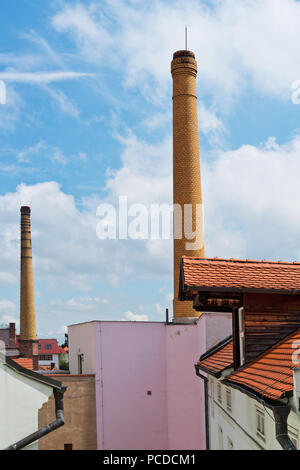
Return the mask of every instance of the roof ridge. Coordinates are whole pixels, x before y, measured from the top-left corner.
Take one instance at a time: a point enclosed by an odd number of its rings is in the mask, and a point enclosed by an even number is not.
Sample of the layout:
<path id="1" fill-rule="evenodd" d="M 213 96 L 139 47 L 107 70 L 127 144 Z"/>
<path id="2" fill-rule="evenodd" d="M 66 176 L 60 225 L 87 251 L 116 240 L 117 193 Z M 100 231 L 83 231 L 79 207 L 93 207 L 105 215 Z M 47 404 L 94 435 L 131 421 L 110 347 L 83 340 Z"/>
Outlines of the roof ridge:
<path id="1" fill-rule="evenodd" d="M 282 266 L 284 265 L 293 266 L 300 266 L 300 261 L 291 261 L 291 262 L 279 260 L 280 261 L 275 261 L 263 259 L 263 260 L 244 259 L 230 258 L 222 258 L 216 257 L 212 258 L 206 257 L 191 257 L 184 255 L 182 258 L 186 260 L 205 261 L 227 262 L 237 263 L 241 263 L 266 264 L 278 265 Z"/>

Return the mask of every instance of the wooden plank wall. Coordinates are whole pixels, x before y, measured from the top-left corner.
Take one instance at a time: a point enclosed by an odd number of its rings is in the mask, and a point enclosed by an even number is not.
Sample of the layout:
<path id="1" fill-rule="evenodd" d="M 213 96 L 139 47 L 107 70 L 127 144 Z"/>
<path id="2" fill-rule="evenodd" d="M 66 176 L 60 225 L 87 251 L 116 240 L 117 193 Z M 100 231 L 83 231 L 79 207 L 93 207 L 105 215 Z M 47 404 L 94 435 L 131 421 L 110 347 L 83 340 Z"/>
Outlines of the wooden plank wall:
<path id="1" fill-rule="evenodd" d="M 262 294 L 244 294 L 244 301 L 245 337 L 245 359 L 247 363 L 256 357 L 261 353 L 300 327 L 300 296 L 291 296 L 274 294 L 270 295 Z"/>

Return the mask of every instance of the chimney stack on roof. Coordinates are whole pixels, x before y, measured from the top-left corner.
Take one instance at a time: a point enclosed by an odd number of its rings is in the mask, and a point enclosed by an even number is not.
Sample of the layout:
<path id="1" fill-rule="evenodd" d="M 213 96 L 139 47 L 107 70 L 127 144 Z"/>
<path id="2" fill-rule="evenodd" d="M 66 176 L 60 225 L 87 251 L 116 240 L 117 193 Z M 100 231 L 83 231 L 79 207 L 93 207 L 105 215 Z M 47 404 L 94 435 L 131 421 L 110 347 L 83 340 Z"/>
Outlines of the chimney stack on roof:
<path id="1" fill-rule="evenodd" d="M 10 324 L 9 322 L 9 348 L 16 348 L 16 324 L 11 322 Z"/>
<path id="2" fill-rule="evenodd" d="M 200 315 L 192 308 L 192 302 L 182 302 L 178 300 L 180 269 L 180 264 L 182 256 L 204 257 L 204 242 L 200 166 L 196 87 L 197 63 L 193 52 L 186 50 L 182 50 L 174 53 L 171 65 L 171 71 L 173 79 L 173 203 L 181 205 L 182 219 L 182 238 L 177 240 L 174 235 L 174 298 L 173 305 L 174 321 L 185 321 L 194 320 Z M 199 244 L 192 249 L 187 249 L 187 244 L 195 241 L 186 238 L 185 228 L 183 224 L 184 218 L 184 207 L 187 203 L 192 207 L 192 230 L 197 232 L 197 239 Z M 196 225 L 197 211 L 198 209 L 198 224 Z"/>

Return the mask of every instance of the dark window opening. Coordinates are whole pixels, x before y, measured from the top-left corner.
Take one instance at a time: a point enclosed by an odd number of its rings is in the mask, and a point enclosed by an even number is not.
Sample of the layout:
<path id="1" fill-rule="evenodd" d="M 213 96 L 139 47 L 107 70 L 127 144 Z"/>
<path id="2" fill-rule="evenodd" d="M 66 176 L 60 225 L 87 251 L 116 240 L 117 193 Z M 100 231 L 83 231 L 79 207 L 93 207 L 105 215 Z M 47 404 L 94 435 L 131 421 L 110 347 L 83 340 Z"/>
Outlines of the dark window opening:
<path id="1" fill-rule="evenodd" d="M 78 374 L 82 374 L 83 369 L 82 366 L 82 360 L 83 362 L 82 354 L 79 354 L 78 357 Z"/>
<path id="2" fill-rule="evenodd" d="M 64 446 L 64 450 L 73 450 L 73 444 L 69 443 L 65 443 Z"/>
<path id="3" fill-rule="evenodd" d="M 42 360 L 51 361 L 53 360 L 53 356 L 51 355 L 39 355 L 39 360 L 44 361 Z"/>

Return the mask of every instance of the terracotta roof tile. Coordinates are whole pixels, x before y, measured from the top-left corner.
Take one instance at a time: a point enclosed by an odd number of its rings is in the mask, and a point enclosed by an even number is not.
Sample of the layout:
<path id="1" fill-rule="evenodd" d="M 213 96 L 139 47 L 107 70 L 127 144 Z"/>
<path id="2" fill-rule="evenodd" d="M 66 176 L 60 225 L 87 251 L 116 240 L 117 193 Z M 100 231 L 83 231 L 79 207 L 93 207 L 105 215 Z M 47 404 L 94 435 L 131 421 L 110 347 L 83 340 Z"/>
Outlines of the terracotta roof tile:
<path id="1" fill-rule="evenodd" d="M 212 373 L 216 375 L 220 374 L 223 370 L 233 365 L 233 344 L 232 340 L 219 348 L 215 349 L 213 353 L 207 357 L 197 363 L 197 366 L 201 369 L 208 372 Z"/>
<path id="2" fill-rule="evenodd" d="M 238 384 L 251 389 L 258 393 L 263 397 L 267 397 L 273 399 L 279 399 L 287 392 L 293 392 L 293 370 L 297 365 L 292 362 L 292 356 L 296 350 L 293 346 L 294 341 L 300 341 L 300 328 L 296 331 L 284 339 L 252 361 L 230 375 L 226 379 L 226 381 Z"/>
<path id="3" fill-rule="evenodd" d="M 12 358 L 14 362 L 15 362 L 26 369 L 31 370 L 33 370 L 33 359 L 31 358 Z"/>
<path id="4" fill-rule="evenodd" d="M 184 287 L 223 288 L 257 289 L 287 291 L 300 291 L 300 263 L 296 262 L 290 263 L 284 262 L 262 261 L 247 260 L 198 258 L 183 257 L 182 261 L 183 265 L 184 281 Z"/>

